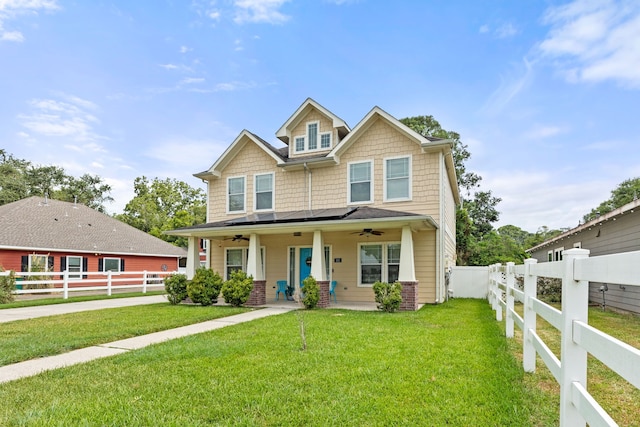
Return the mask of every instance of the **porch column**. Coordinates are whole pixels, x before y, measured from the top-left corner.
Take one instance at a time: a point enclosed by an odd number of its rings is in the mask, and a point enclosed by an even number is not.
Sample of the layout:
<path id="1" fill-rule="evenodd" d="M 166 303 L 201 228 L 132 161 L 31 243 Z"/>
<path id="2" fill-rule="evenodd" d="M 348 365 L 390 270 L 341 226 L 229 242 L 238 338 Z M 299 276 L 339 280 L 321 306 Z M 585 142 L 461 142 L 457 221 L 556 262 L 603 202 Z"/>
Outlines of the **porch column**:
<path id="1" fill-rule="evenodd" d="M 189 236 L 188 239 L 187 260 L 186 269 L 186 273 L 187 279 L 191 280 L 194 276 L 196 271 L 200 266 L 199 253 L 199 241 L 198 237 L 193 236 Z"/>
<path id="2" fill-rule="evenodd" d="M 328 307 L 330 302 L 329 285 L 326 275 L 326 269 L 323 238 L 321 230 L 316 230 L 315 229 L 313 239 L 311 274 L 317 282 L 320 290 L 319 300 L 317 307 L 322 308 Z"/>
<path id="3" fill-rule="evenodd" d="M 399 273 L 398 280 L 402 285 L 402 302 L 399 310 L 410 311 L 414 311 L 418 309 L 418 283 L 415 277 L 415 271 L 414 250 L 412 236 L 412 232 L 410 226 L 403 226 L 401 238 L 400 258 Z"/>
<path id="4" fill-rule="evenodd" d="M 253 278 L 253 288 L 246 305 L 253 306 L 261 306 L 266 304 L 266 280 L 264 280 L 263 271 L 263 264 L 260 249 L 260 239 L 258 234 L 250 234 L 247 265 L 247 275 L 251 275 Z"/>

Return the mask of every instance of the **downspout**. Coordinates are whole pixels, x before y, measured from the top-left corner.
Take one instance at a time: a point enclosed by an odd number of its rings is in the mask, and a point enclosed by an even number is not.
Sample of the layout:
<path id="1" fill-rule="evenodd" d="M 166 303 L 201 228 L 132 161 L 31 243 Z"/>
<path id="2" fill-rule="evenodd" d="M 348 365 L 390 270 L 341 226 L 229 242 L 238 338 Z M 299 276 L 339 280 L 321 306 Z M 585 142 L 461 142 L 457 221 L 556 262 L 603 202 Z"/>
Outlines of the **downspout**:
<path id="1" fill-rule="evenodd" d="M 439 155 L 439 193 L 438 197 L 439 215 L 439 227 L 436 234 L 436 298 L 435 303 L 442 302 L 442 291 L 441 287 L 444 279 L 443 262 L 443 241 L 444 237 L 443 235 L 445 227 L 444 226 L 444 200 L 443 196 L 444 190 L 444 159 L 443 154 L 440 150 Z"/>

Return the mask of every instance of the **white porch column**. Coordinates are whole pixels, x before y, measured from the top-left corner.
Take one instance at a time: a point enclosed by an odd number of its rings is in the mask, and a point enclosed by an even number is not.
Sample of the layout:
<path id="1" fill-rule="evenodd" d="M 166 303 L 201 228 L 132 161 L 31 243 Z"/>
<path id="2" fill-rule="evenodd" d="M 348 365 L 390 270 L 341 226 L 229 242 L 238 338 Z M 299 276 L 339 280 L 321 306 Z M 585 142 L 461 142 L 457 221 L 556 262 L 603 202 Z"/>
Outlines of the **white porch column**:
<path id="1" fill-rule="evenodd" d="M 200 266 L 200 262 L 199 255 L 200 257 L 199 244 L 199 238 L 191 235 L 188 239 L 187 260 L 186 269 L 186 273 L 187 279 L 191 280 L 194 276 L 196 271 Z"/>
<path id="2" fill-rule="evenodd" d="M 310 274 L 318 281 L 326 281 L 326 271 L 323 239 L 321 230 L 315 230 L 313 238 L 312 259 L 311 270 Z"/>
<path id="3" fill-rule="evenodd" d="M 255 234 L 250 234 L 249 248 L 248 252 L 247 271 L 247 275 L 252 275 L 254 280 L 264 280 L 263 273 L 263 266 L 262 259 L 260 251 L 260 240 L 259 235 Z"/>
<path id="4" fill-rule="evenodd" d="M 400 256 L 399 275 L 398 280 L 401 282 L 415 282 L 414 248 L 413 247 L 412 232 L 410 226 L 407 225 L 402 228 Z"/>

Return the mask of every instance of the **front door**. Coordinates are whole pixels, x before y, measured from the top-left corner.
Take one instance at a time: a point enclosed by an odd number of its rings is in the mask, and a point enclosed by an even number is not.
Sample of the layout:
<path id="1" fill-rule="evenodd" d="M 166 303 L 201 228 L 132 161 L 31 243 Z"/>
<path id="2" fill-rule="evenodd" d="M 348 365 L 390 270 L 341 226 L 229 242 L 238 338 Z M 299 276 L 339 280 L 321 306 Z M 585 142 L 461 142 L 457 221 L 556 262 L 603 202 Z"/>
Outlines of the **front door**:
<path id="1" fill-rule="evenodd" d="M 310 275 L 311 271 L 312 251 L 312 247 L 301 247 L 299 250 L 299 283 L 301 288 L 303 285 L 303 280 L 307 278 Z"/>

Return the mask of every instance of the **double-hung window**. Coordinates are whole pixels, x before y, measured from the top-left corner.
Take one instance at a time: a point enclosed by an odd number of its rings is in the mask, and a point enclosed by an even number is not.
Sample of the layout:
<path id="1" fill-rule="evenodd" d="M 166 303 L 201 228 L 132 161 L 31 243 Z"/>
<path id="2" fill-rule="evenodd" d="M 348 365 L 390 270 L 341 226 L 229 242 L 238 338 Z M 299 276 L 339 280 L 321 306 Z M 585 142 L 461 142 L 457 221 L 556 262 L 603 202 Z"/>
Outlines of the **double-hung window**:
<path id="1" fill-rule="evenodd" d="M 66 268 L 69 273 L 69 279 L 78 279 L 82 278 L 82 257 L 78 256 L 66 256 Z"/>
<path id="2" fill-rule="evenodd" d="M 384 185 L 385 184 L 384 192 L 385 196 L 385 201 L 410 200 L 411 198 L 411 157 L 406 157 L 388 158 L 384 160 L 385 169 L 384 173 L 385 177 Z"/>
<path id="3" fill-rule="evenodd" d="M 348 193 L 348 203 L 369 203 L 373 201 L 372 180 L 372 170 L 373 166 L 371 161 L 365 161 L 367 162 L 350 163 L 348 166 L 348 180 L 349 184 Z"/>
<path id="4" fill-rule="evenodd" d="M 370 286 L 379 281 L 383 281 L 389 283 L 393 283 L 398 280 L 399 275 L 400 255 L 400 243 L 388 243 L 366 244 L 359 244 L 359 254 L 358 258 L 359 266 L 359 277 L 358 284 L 364 286 Z"/>
<path id="5" fill-rule="evenodd" d="M 228 280 L 231 276 L 231 272 L 239 270 L 246 271 L 248 260 L 248 248 L 244 247 L 244 248 L 226 248 L 225 267 L 225 280 Z M 260 247 L 260 255 L 262 260 L 263 278 L 265 272 L 264 251 L 264 247 Z"/>
<path id="6" fill-rule="evenodd" d="M 331 148 L 331 134 L 330 132 L 327 132 L 320 134 L 320 143 L 321 149 L 327 149 Z"/>
<path id="7" fill-rule="evenodd" d="M 274 173 L 258 174 L 254 176 L 255 181 L 254 185 L 255 191 L 254 209 L 257 211 L 268 210 L 273 210 L 274 204 Z"/>
<path id="8" fill-rule="evenodd" d="M 227 181 L 227 209 L 229 213 L 240 212 L 245 212 L 245 177 L 230 177 Z"/>

